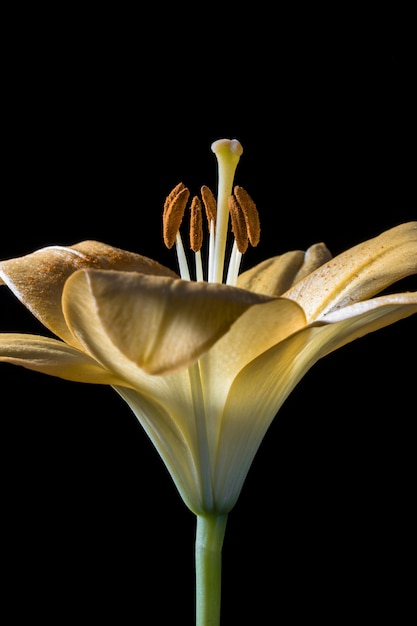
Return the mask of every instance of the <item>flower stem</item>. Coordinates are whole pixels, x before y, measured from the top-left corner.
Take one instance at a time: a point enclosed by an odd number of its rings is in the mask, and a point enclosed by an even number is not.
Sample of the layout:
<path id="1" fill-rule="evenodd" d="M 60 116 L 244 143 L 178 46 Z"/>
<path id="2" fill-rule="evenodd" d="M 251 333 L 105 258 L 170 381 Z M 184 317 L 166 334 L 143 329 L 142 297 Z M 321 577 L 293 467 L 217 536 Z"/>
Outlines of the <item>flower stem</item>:
<path id="1" fill-rule="evenodd" d="M 195 548 L 196 586 L 196 626 L 219 626 L 220 622 L 221 592 L 221 572 L 222 548 L 228 514 L 222 515 L 198 515 Z"/>

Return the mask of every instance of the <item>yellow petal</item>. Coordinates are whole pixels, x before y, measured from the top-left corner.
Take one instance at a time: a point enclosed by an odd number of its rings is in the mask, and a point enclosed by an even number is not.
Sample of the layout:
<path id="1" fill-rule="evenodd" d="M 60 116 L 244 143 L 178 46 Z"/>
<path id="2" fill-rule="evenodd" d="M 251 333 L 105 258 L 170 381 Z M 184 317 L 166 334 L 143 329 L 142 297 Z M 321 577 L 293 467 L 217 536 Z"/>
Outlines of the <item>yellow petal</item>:
<path id="1" fill-rule="evenodd" d="M 313 330 L 310 326 L 297 332 L 260 355 L 246 366 L 235 379 L 232 385 L 225 404 L 218 441 L 218 447 L 216 461 L 216 473 L 214 489 L 216 504 L 220 509 L 233 506 L 237 499 L 253 459 L 270 424 L 286 398 L 314 362 L 308 350 Z"/>
<path id="2" fill-rule="evenodd" d="M 46 247 L 27 255 L 0 262 L 0 284 L 6 284 L 28 309 L 48 328 L 56 335 L 69 343 L 74 343 L 74 339 L 68 331 L 62 312 L 61 303 L 62 292 L 65 282 L 70 275 L 79 269 L 86 268 L 108 269 L 140 272 L 151 275 L 176 277 L 175 273 L 156 262 L 140 255 L 132 253 L 95 241 L 85 241 L 69 247 L 59 246 Z"/>
<path id="3" fill-rule="evenodd" d="M 416 294 L 401 294 L 397 296 L 386 296 L 350 307 L 352 315 L 341 316 L 340 321 L 329 323 L 317 322 L 300 330 L 251 361 L 238 375 L 232 385 L 225 405 L 218 442 L 215 495 L 218 506 L 226 506 L 237 499 L 247 473 L 258 448 L 271 422 L 287 397 L 305 374 L 317 361 L 331 352 L 360 337 L 404 318 L 417 312 L 417 301 Z"/>
<path id="4" fill-rule="evenodd" d="M 200 469 L 200 461 L 197 448 L 192 438 L 188 438 L 182 426 L 185 417 L 184 413 L 190 413 L 189 404 L 182 407 L 182 413 L 177 412 L 172 402 L 168 402 L 168 406 L 158 402 L 159 398 L 149 398 L 133 389 L 116 386 L 115 388 L 130 407 L 152 442 L 163 460 L 177 488 L 188 507 L 197 514 L 204 509 L 201 490 Z M 157 378 L 149 375 L 148 379 Z"/>
<path id="5" fill-rule="evenodd" d="M 204 383 L 204 394 L 207 404 L 212 407 L 210 430 L 211 445 L 216 449 L 220 425 L 221 415 L 230 387 L 238 373 L 261 354 L 280 342 L 306 325 L 305 317 L 303 311 L 295 302 L 280 298 L 268 302 L 256 305 L 247 310 L 233 325 L 227 333 L 212 347 L 202 359 L 200 365 Z"/>
<path id="6" fill-rule="evenodd" d="M 287 291 L 283 295 L 298 302 L 304 310 L 308 321 L 312 321 L 334 310 L 371 297 L 395 282 L 417 272 L 417 222 L 409 222 L 386 231 L 380 235 L 356 246 L 339 255 L 316 270 Z"/>
<path id="7" fill-rule="evenodd" d="M 63 304 L 67 321 L 74 334 L 85 346 L 88 342 L 89 324 L 83 313 L 83 308 L 88 301 L 94 306 L 103 331 L 118 351 L 145 371 L 152 374 L 162 374 L 190 364 L 210 348 L 251 305 L 270 300 L 262 296 L 224 285 L 176 280 L 166 277 L 152 277 L 141 274 L 124 272 L 106 272 L 93 270 L 76 272 L 67 282 L 64 291 Z"/>
<path id="8" fill-rule="evenodd" d="M 140 386 L 145 390 L 145 394 L 127 387 L 128 381 L 110 372 L 90 357 L 58 340 L 25 334 L 0 334 L 0 362 L 21 366 L 31 370 L 73 381 L 79 382 L 112 385 L 130 406 L 162 457 L 184 500 L 192 510 L 201 510 L 203 505 L 201 499 L 197 453 L 193 443 L 192 418 L 184 394 L 187 390 L 182 376 L 174 375 L 172 381 L 165 381 L 153 376 L 142 375 L 145 384 Z"/>
<path id="9" fill-rule="evenodd" d="M 190 382 L 186 368 L 164 376 L 148 374 L 122 352 L 113 342 L 102 322 L 98 303 L 91 289 L 89 272 L 79 272 L 70 279 L 64 291 L 64 308 L 69 325 L 89 354 L 122 381 L 114 387 L 128 403 L 160 453 L 180 490 L 190 493 L 198 480 L 199 466 L 194 417 L 191 398 Z M 114 277 L 114 285 L 123 280 L 125 273 L 117 273 L 118 278 Z M 128 320 L 126 331 L 135 326 L 135 320 Z M 98 277 L 93 277 L 93 282 L 98 281 Z M 198 505 L 194 496 L 194 506 Z"/>
<path id="10" fill-rule="evenodd" d="M 34 335 L 5 333 L 0 335 L 0 362 L 23 366 L 28 369 L 73 381 L 89 383 L 114 385 L 123 382 L 119 378 L 102 367 L 90 357 L 58 340 Z"/>
<path id="11" fill-rule="evenodd" d="M 331 258 L 331 254 L 323 243 L 312 245 L 306 252 L 299 250 L 289 252 L 275 257 L 269 258 L 243 273 L 238 277 L 237 286 L 258 293 L 274 296 L 280 296 L 293 285 Z"/>
<path id="12" fill-rule="evenodd" d="M 327 354 L 358 338 L 382 328 L 417 313 L 417 293 L 409 293 L 409 292 L 378 297 L 351 305 L 334 311 L 322 317 L 321 321 L 332 326 L 332 340 L 328 345 Z"/>

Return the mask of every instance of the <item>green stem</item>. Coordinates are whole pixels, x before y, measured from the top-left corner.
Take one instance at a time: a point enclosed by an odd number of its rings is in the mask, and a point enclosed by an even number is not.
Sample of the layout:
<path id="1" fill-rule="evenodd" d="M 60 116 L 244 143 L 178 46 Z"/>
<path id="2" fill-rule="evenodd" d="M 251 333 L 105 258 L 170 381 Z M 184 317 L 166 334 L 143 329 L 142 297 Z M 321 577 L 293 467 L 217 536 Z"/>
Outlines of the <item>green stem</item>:
<path id="1" fill-rule="evenodd" d="M 196 586 L 196 626 L 219 626 L 220 622 L 221 594 L 221 572 L 222 548 L 228 514 L 222 515 L 198 515 L 195 548 Z"/>

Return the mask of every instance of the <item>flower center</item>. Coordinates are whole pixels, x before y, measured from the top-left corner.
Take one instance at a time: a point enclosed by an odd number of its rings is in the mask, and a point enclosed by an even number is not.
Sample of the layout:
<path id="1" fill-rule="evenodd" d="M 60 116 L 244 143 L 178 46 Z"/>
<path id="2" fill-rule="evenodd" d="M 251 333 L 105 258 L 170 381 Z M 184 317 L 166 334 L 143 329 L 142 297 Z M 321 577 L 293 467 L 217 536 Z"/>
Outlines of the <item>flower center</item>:
<path id="1" fill-rule="evenodd" d="M 255 204 L 247 192 L 240 186 L 233 186 L 235 174 L 243 149 L 238 140 L 221 139 L 213 143 L 211 148 L 216 157 L 218 166 L 218 188 L 217 201 L 211 190 L 206 186 L 202 186 L 200 190 L 201 199 L 196 195 L 191 200 L 189 216 L 189 240 L 190 248 L 194 253 L 194 276 L 196 281 L 221 282 L 231 285 L 236 285 L 242 256 L 249 244 L 255 246 L 259 243 L 260 233 L 259 217 Z M 191 280 L 191 272 L 180 233 L 180 229 L 190 197 L 190 191 L 183 183 L 179 183 L 165 199 L 163 215 L 163 234 L 165 245 L 171 249 L 175 243 L 181 279 Z M 206 214 L 209 235 L 207 256 L 208 262 L 204 268 L 201 252 L 204 243 L 203 206 Z M 231 229 L 234 239 L 226 267 L 226 257 L 228 238 Z"/>

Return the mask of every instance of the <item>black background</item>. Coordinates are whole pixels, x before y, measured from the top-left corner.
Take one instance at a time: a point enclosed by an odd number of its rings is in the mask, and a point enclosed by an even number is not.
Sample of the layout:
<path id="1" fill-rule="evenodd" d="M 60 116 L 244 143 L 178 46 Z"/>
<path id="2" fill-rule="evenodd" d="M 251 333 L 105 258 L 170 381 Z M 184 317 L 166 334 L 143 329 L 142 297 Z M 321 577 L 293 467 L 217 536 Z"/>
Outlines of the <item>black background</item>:
<path id="1" fill-rule="evenodd" d="M 161 238 L 161 208 L 166 195 L 180 179 L 195 193 L 203 183 L 215 188 L 216 170 L 210 143 L 222 137 L 238 138 L 245 148 L 235 179 L 255 198 L 261 216 L 262 236 L 259 247 L 246 253 L 244 267 L 276 254 L 324 241 L 334 254 L 400 223 L 416 219 L 415 48 L 406 31 L 407 16 L 397 25 L 388 13 L 363 23 L 362 16 L 292 16 L 231 14 L 230 20 L 211 6 L 210 12 L 190 15 L 162 10 L 154 17 L 109 12 L 11 16 L 3 63 L 1 259 L 19 255 L 49 244 L 70 244 L 90 238 L 148 255 L 176 269 L 174 253 L 165 251 Z M 406 569 L 414 562 L 415 496 L 415 316 L 351 344 L 317 364 L 298 385 L 267 433 L 235 509 L 230 513 L 223 554 L 223 624 L 233 624 L 272 623 L 294 624 L 311 617 L 325 623 L 392 616 L 412 605 L 411 581 Z M 16 616 L 29 609 L 32 616 L 58 625 L 68 618 L 96 623 L 106 617 L 111 623 L 192 624 L 194 607 L 194 517 L 181 502 L 161 461 L 127 407 L 110 388 L 75 384 L 2 364 L 3 540 L 5 588 Z M 42 331 L 4 287 L 0 292 L 1 329 L 5 331 Z M 401 288 L 415 289 L 415 280 L 408 279 Z"/>

